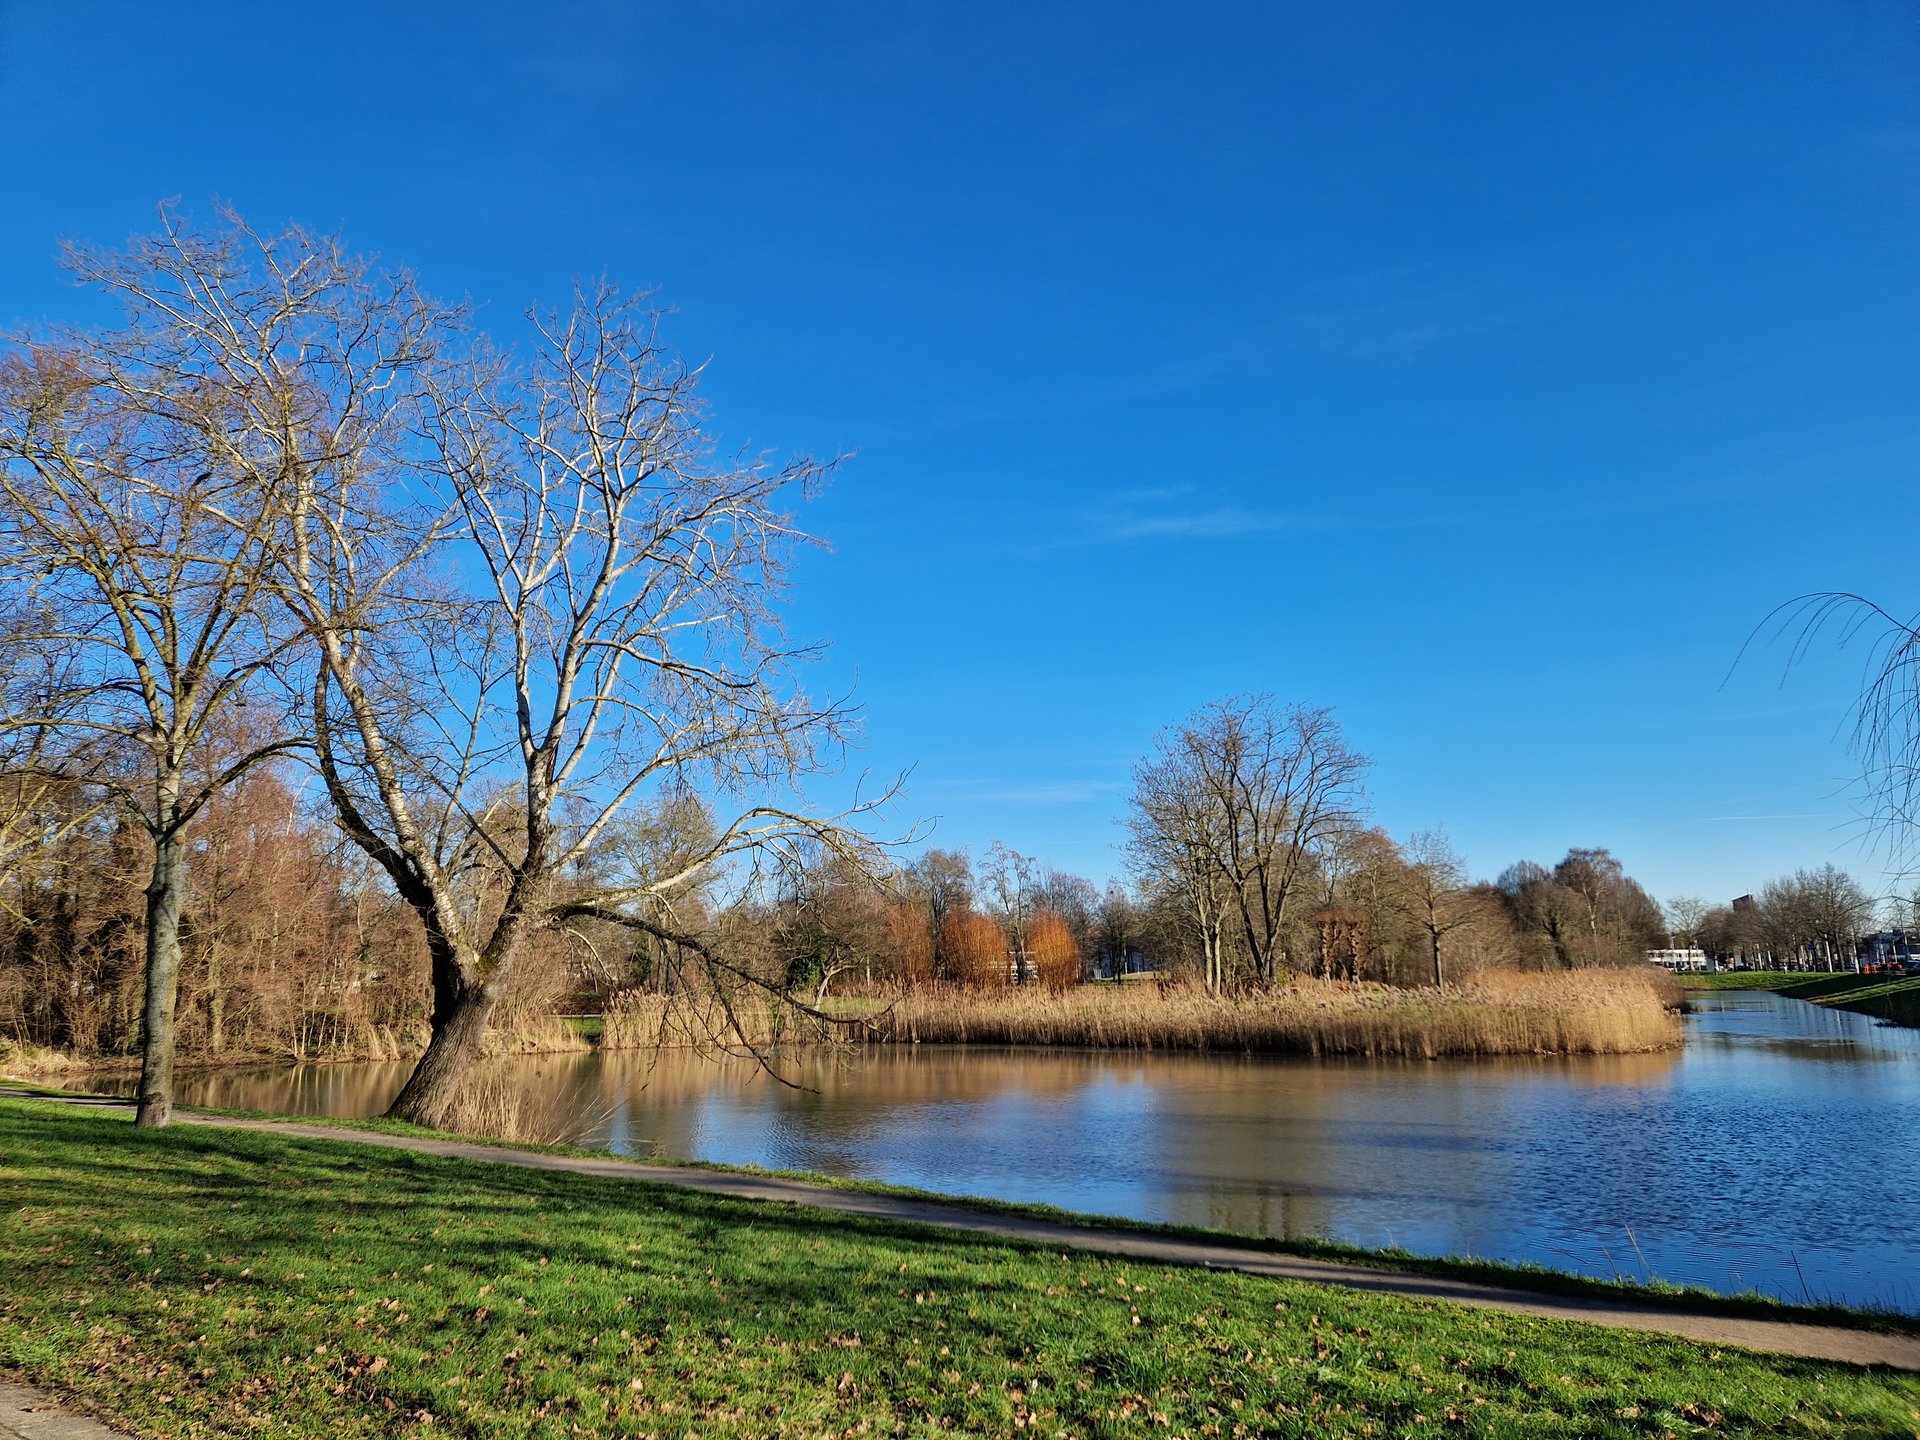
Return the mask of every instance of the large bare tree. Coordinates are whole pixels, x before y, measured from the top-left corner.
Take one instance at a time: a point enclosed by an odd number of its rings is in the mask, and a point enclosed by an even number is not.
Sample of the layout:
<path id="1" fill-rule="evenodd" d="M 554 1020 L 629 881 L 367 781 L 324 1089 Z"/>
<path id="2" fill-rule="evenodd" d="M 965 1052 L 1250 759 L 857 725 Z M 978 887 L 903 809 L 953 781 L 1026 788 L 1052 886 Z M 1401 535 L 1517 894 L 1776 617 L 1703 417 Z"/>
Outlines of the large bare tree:
<path id="1" fill-rule="evenodd" d="M 395 1112 L 440 1123 L 526 941 L 542 926 L 624 925 L 741 981 L 761 978 L 725 957 L 690 895 L 792 861 L 804 843 L 863 859 L 865 842 L 844 822 L 883 797 L 822 814 L 795 781 L 836 761 L 853 719 L 845 703 L 809 701 L 793 679 L 813 648 L 787 640 L 777 613 L 789 549 L 804 540 L 783 509 L 831 467 L 716 454 L 703 429 L 695 372 L 658 342 L 658 311 L 605 285 L 580 293 L 569 313 L 537 318 L 531 356 L 515 360 L 468 333 L 464 316 L 322 235 L 256 233 L 230 213 L 202 231 L 165 214 L 162 234 L 120 253 L 74 252 L 74 269 L 127 302 L 129 322 L 117 332 L 15 341 L 6 358 L 0 437 L 6 571 L 47 652 L 73 656 L 56 705 L 6 707 L 11 727 L 89 736 L 92 768 L 153 838 L 143 1121 L 166 1119 L 186 830 L 210 798 L 251 766 L 297 747 L 315 764 L 345 832 L 380 866 L 422 924 L 433 966 L 433 1038 Z M 733 815 L 650 874 L 610 871 L 596 854 L 618 820 L 659 790 L 695 793 Z"/>
<path id="2" fill-rule="evenodd" d="M 1137 765 L 1130 827 L 1136 867 L 1155 874 L 1179 894 L 1201 940 L 1211 987 L 1226 984 L 1223 942 L 1229 929 L 1245 952 L 1254 983 L 1271 986 L 1286 964 L 1285 945 L 1290 903 L 1311 871 L 1312 856 L 1356 822 L 1364 798 L 1361 782 L 1369 761 L 1348 747 L 1329 709 L 1280 703 L 1269 694 L 1233 698 L 1205 706 L 1157 737 L 1154 754 Z"/>
<path id="3" fill-rule="evenodd" d="M 1701 929 L 1712 908 L 1702 897 L 1678 894 L 1662 903 L 1661 908 L 1673 944 L 1683 949 L 1699 945 Z"/>
<path id="4" fill-rule="evenodd" d="M 163 209 L 161 231 L 120 251 L 69 249 L 69 270 L 122 302 L 126 319 L 118 329 L 20 337 L 10 342 L 0 380 L 0 562 L 38 629 L 37 642 L 66 655 L 65 681 L 37 705 L 8 705 L 10 727 L 59 731 L 87 773 L 151 838 L 139 1123 L 159 1126 L 170 1117 L 173 1034 L 189 829 L 210 801 L 251 768 L 300 746 L 303 730 L 286 701 L 310 666 L 301 631 L 278 602 L 291 480 L 307 465 L 354 473 L 389 467 L 404 446 L 406 379 L 430 357 L 451 314 L 421 299 L 408 277 L 382 275 L 329 239 L 298 230 L 266 237 L 227 212 L 202 229 Z"/>
<path id="5" fill-rule="evenodd" d="M 425 385 L 422 442 L 431 480 L 406 491 L 314 468 L 292 513 L 287 544 L 287 595 L 320 650 L 313 701 L 317 763 L 347 833 L 384 869 L 425 928 L 434 986 L 431 1042 L 390 1113 L 427 1125 L 443 1124 L 528 937 L 542 926 L 590 921 L 623 925 L 702 957 L 713 977 L 756 981 L 678 902 L 698 883 L 795 861 L 803 847 L 857 855 L 865 846 L 848 821 L 874 801 L 824 814 L 804 803 L 793 782 L 837 762 L 853 719 L 844 703 L 808 699 L 794 672 L 815 650 L 784 635 L 778 611 L 790 549 L 805 540 L 784 509 L 831 468 L 808 458 L 777 465 L 716 452 L 704 429 L 694 370 L 659 341 L 657 309 L 604 284 L 580 291 L 568 312 L 533 314 L 530 352 L 521 358 L 480 345 Z M 672 870 L 582 887 L 578 878 L 631 806 L 663 784 L 691 788 L 731 810 Z"/>

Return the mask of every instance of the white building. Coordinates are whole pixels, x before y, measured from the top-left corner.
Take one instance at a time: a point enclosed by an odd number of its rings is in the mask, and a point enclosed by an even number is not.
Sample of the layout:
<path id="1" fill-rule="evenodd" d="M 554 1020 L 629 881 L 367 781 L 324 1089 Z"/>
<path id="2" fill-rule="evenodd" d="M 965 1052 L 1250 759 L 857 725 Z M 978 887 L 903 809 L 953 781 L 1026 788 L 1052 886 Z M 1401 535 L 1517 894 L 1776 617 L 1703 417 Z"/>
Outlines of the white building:
<path id="1" fill-rule="evenodd" d="M 1650 949 L 1644 953 L 1648 962 L 1674 972 L 1706 971 L 1709 967 L 1708 957 L 1703 950 L 1696 948 L 1683 949 Z"/>

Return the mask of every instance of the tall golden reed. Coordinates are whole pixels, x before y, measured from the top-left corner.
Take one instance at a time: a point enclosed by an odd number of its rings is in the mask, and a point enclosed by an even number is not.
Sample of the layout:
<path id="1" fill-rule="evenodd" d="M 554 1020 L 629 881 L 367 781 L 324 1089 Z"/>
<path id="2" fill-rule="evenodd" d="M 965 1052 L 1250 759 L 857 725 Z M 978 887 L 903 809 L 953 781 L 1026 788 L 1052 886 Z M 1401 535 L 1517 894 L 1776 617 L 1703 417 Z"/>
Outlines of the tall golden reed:
<path id="1" fill-rule="evenodd" d="M 945 989 L 908 992 L 875 1020 L 875 1039 L 903 1043 L 958 1043 L 1416 1058 L 1637 1053 L 1671 1048 L 1681 1041 L 1677 988 L 1659 971 L 1591 970 L 1551 973 L 1484 972 L 1442 992 L 1303 980 L 1267 995 L 1217 999 L 1198 985 L 1087 985 L 1056 994 L 1035 986 L 985 993 Z"/>

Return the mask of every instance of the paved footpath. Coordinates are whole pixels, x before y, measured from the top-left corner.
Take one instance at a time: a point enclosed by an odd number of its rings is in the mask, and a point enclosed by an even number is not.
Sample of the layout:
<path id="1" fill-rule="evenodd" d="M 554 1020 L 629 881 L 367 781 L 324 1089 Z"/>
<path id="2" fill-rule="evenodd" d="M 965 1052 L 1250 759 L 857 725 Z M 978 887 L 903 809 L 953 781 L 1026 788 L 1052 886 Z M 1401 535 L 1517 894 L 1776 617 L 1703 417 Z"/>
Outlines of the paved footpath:
<path id="1" fill-rule="evenodd" d="M 120 1432 L 113 1431 L 93 1420 L 59 1409 L 50 1396 L 33 1388 L 0 1380 L 0 1440 L 127 1440 Z"/>
<path id="2" fill-rule="evenodd" d="M 1523 1315 L 1676 1335 L 1697 1341 L 1786 1355 L 1920 1371 L 1920 1337 L 1796 1322 L 1723 1316 L 1636 1304 L 1630 1300 L 1564 1296 L 1501 1287 L 1464 1279 L 1381 1269 L 1350 1263 L 1273 1253 L 1226 1243 L 988 1213 L 938 1202 L 846 1191 L 789 1179 L 602 1158 L 545 1154 L 458 1141 L 347 1130 L 292 1121 L 266 1121 L 177 1113 L 176 1123 L 243 1128 L 336 1143 L 343 1141 L 494 1164 L 669 1186 L 753 1200 L 789 1204 L 1158 1263 L 1220 1269 L 1471 1306 Z M 113 1433 L 87 1421 L 31 1408 L 35 1392 L 0 1382 L 0 1440 L 117 1440 Z M 125 1105 L 123 1101 L 77 1096 L 72 1103 L 97 1107 Z"/>

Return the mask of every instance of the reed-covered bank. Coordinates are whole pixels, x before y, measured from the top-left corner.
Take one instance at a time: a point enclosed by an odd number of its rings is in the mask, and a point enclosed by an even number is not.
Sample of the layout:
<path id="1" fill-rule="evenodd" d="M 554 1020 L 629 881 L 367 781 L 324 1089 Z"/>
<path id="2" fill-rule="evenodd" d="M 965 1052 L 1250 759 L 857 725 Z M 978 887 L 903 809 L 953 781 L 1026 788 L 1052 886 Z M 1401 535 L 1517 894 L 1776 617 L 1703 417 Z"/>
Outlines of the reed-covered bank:
<path id="1" fill-rule="evenodd" d="M 1426 1058 L 1553 1054 L 1626 1054 L 1668 1049 L 1680 1043 L 1679 989 L 1659 971 L 1600 969 L 1549 973 L 1483 972 L 1443 991 L 1297 978 L 1276 991 L 1218 998 L 1196 983 L 1086 984 L 1059 991 L 1031 985 L 984 990 L 947 986 L 913 986 L 883 995 L 844 997 L 827 1002 L 836 1038 L 867 1043 L 958 1044 Z M 724 1010 L 715 1002 L 632 993 L 609 1009 L 601 1042 L 609 1050 L 730 1038 L 757 1047 L 825 1038 L 823 1028 L 772 1000 L 738 1001 Z"/>
<path id="2" fill-rule="evenodd" d="M 284 1050 L 230 1047 L 215 1055 L 200 1051 L 185 1053 L 176 1063 L 180 1070 L 230 1069 L 315 1064 L 344 1064 L 415 1059 L 425 1048 L 429 1034 L 425 1023 L 394 1029 L 374 1029 L 356 1035 L 351 1042 L 309 1053 Z M 48 1079 L 85 1073 L 105 1075 L 136 1073 L 141 1065 L 137 1055 L 87 1055 L 0 1038 L 0 1077 Z M 583 1052 L 594 1048 L 594 1041 L 575 1020 L 560 1016 L 528 1017 L 488 1031 L 485 1048 L 488 1055 L 533 1055 Z"/>
<path id="3" fill-rule="evenodd" d="M 908 988 L 877 995 L 836 997 L 824 1002 L 832 1023 L 821 1023 L 776 996 L 755 992 L 734 995 L 630 993 L 616 997 L 595 1026 L 555 1016 L 489 1032 L 489 1054 L 530 1054 L 693 1047 L 746 1050 L 817 1043 L 960 1044 L 1418 1059 L 1646 1053 L 1680 1044 L 1679 988 L 1661 971 L 1600 969 L 1547 973 L 1483 972 L 1441 991 L 1298 978 L 1276 991 L 1217 998 L 1195 983 L 1086 984 L 1059 991 L 1028 985 L 985 991 L 945 986 Z M 0 1052 L 0 1074 L 41 1079 L 116 1067 L 78 1061 L 55 1050 L 16 1046 Z M 330 1060 L 409 1058 L 424 1046 L 424 1031 L 374 1055 L 329 1055 Z M 285 1056 L 229 1055 L 215 1064 L 269 1065 Z"/>
<path id="4" fill-rule="evenodd" d="M 1095 985 L 1055 993 L 1029 987 L 988 993 L 948 990 L 908 992 L 868 1022 L 874 1039 L 899 1042 L 1063 1046 L 1148 1050 L 1232 1051 L 1330 1056 L 1435 1058 L 1543 1054 L 1623 1054 L 1672 1048 L 1681 1041 L 1677 988 L 1659 972 L 1590 970 L 1540 974 L 1489 971 L 1444 991 L 1300 980 L 1272 993 L 1218 999 L 1197 986 Z"/>

